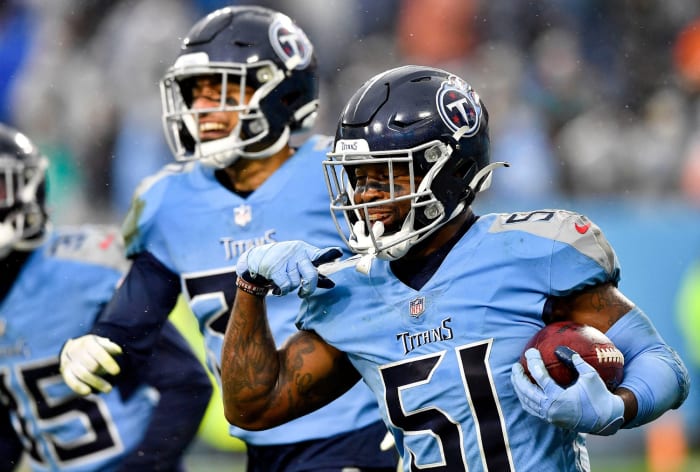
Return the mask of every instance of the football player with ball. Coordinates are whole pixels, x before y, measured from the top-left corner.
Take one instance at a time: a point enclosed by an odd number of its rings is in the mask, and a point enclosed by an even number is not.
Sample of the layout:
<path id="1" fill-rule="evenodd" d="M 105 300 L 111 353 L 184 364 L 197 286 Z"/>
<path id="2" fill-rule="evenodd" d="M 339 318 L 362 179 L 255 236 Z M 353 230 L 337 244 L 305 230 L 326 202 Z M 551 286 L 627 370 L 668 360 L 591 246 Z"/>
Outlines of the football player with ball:
<path id="1" fill-rule="evenodd" d="M 313 411 L 362 380 L 373 390 L 406 470 L 477 471 L 542 470 L 581 471 L 590 469 L 584 433 L 606 435 L 645 424 L 683 403 L 690 389 L 687 370 L 673 349 L 664 342 L 648 317 L 617 288 L 621 270 L 615 253 L 597 224 L 575 212 L 551 209 L 477 216 L 470 207 L 476 195 L 489 187 L 493 170 L 506 164 L 489 160 L 488 112 L 478 94 L 462 79 L 446 71 L 422 66 L 405 66 L 374 76 L 351 97 L 339 119 L 333 149 L 323 163 L 333 216 L 346 244 L 356 255 L 352 261 L 330 262 L 342 255 L 338 247 L 318 248 L 298 240 L 250 248 L 237 262 L 238 290 L 223 346 L 222 375 L 225 412 L 230 422 L 247 429 L 265 429 Z M 622 381 L 611 392 L 593 366 L 569 348 L 558 349 L 560 358 L 576 370 L 576 381 L 565 387 L 554 382 L 535 347 L 524 353 L 529 376 L 518 359 L 530 339 L 547 324 L 567 320 L 595 328 L 609 338 L 608 356 L 624 362 Z M 278 350 L 269 331 L 265 306 L 276 298 L 269 293 L 304 299 L 297 320 L 298 331 Z"/>

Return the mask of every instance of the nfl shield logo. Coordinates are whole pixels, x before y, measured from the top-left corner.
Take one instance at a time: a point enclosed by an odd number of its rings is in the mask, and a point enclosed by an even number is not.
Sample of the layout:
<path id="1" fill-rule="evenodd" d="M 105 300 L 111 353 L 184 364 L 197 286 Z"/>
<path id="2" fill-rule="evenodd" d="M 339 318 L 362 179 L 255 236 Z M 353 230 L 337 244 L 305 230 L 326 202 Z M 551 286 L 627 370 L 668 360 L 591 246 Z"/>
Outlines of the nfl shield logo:
<path id="1" fill-rule="evenodd" d="M 244 204 L 234 208 L 234 222 L 239 226 L 243 227 L 247 225 L 252 219 L 252 210 L 250 206 Z"/>
<path id="2" fill-rule="evenodd" d="M 417 317 L 421 315 L 424 311 L 424 302 L 425 300 L 423 296 L 418 298 L 410 301 L 409 305 L 410 315 L 413 317 Z"/>

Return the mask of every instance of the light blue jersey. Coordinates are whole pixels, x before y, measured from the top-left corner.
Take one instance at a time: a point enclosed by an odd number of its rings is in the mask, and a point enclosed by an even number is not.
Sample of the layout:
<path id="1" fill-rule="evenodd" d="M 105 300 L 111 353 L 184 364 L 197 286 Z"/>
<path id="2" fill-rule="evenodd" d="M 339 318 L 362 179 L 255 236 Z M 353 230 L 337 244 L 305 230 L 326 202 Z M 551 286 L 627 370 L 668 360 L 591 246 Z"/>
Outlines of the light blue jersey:
<path id="1" fill-rule="evenodd" d="M 583 287 L 619 280 L 619 267 L 616 255 L 597 226 L 578 214 L 555 209 L 513 214 L 491 214 L 480 217 L 453 248 L 429 281 L 418 292 L 402 283 L 392 273 L 387 261 L 374 260 L 368 277 L 349 268 L 332 275 L 336 288 L 316 291 L 303 306 L 298 321 L 301 329 L 313 330 L 333 346 L 345 352 L 378 398 L 383 417 L 395 437 L 407 471 L 428 468 L 432 471 L 582 471 L 590 469 L 584 435 L 557 428 L 523 411 L 510 380 L 511 369 L 531 336 L 544 326 L 541 313 L 548 297 L 565 295 Z"/>
<path id="2" fill-rule="evenodd" d="M 87 334 L 95 318 L 110 299 L 127 266 L 118 229 L 85 226 L 77 228 L 66 228 L 53 232 L 42 246 L 31 253 L 6 296 L 0 303 L 0 405 L 9 410 L 12 424 L 25 447 L 31 468 L 36 471 L 114 471 L 126 454 L 140 442 L 148 425 L 157 397 L 153 389 L 141 387 L 124 403 L 117 388 L 108 394 L 79 396 L 71 391 L 60 376 L 58 354 L 65 340 Z"/>
<path id="3" fill-rule="evenodd" d="M 124 228 L 130 254 L 148 251 L 172 272 L 180 276 L 183 291 L 204 335 L 209 367 L 219 377 L 223 336 L 236 291 L 235 265 L 239 256 L 250 247 L 276 241 L 303 239 L 319 246 L 342 246 L 329 211 L 329 202 L 321 165 L 331 141 L 328 137 L 316 136 L 310 139 L 254 192 L 246 198 L 236 195 L 217 181 L 212 169 L 201 166 L 198 162 L 169 165 L 160 173 L 144 182 L 138 191 Z M 352 431 L 378 421 L 379 415 L 374 397 L 366 386 L 360 383 L 341 398 L 320 410 L 289 423 L 269 430 L 253 432 L 231 427 L 230 433 L 250 444 L 263 445 L 294 443 Z M 267 302 L 271 331 L 280 344 L 296 331 L 294 323 L 301 302 L 297 296 L 279 297 L 269 296 Z"/>

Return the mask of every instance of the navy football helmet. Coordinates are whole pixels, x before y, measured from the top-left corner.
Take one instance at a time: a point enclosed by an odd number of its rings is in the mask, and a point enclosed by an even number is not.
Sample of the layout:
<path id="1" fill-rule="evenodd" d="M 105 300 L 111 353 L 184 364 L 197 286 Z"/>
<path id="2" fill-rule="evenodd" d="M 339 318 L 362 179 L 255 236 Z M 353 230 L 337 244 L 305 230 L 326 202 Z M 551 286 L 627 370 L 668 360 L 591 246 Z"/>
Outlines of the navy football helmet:
<path id="1" fill-rule="evenodd" d="M 490 187 L 492 169 L 507 163 L 490 163 L 490 146 L 487 111 L 478 94 L 463 80 L 448 72 L 430 67 L 404 66 L 381 73 L 368 81 L 351 97 L 340 117 L 333 148 L 324 164 L 326 179 L 331 199 L 331 211 L 340 234 L 353 252 L 392 260 L 402 257 L 413 245 L 422 240 L 456 216 L 472 203 L 477 193 Z M 387 164 L 389 198 L 365 203 L 354 202 L 354 166 L 366 164 Z M 385 230 L 380 222 L 372 224 L 367 208 L 394 204 L 400 200 L 410 200 L 410 209 L 400 228 L 394 231 Z M 408 195 L 395 191 L 393 168 L 398 165 L 407 165 L 411 183 Z M 341 223 L 344 218 L 349 228 L 349 236 Z"/>
<path id="2" fill-rule="evenodd" d="M 286 15 L 266 8 L 251 6 L 231 6 L 214 11 L 196 23 L 183 41 L 180 53 L 173 66 L 166 73 L 160 84 L 163 109 L 163 123 L 167 140 L 177 161 L 201 159 L 203 164 L 218 168 L 228 167 L 239 158 L 256 159 L 270 156 L 282 149 L 289 141 L 290 133 L 311 128 L 317 113 L 318 103 L 318 80 L 314 50 L 305 33 Z M 199 124 L 201 115 L 215 111 L 234 111 L 239 113 L 239 123 L 227 137 L 208 141 L 199 138 Z M 217 107 L 196 110 L 191 107 L 193 78 L 202 76 L 216 77 L 222 85 L 221 100 Z M 232 83 L 240 84 L 241 98 L 237 103 L 227 103 L 226 86 Z M 251 87 L 256 91 L 246 104 L 243 95 L 246 87 Z"/>
<path id="3" fill-rule="evenodd" d="M 48 167 L 48 160 L 31 142 L 25 135 L 7 126 L 0 124 L 0 258 L 3 258 L 13 250 L 30 250 L 38 246 L 43 240 L 47 224 L 47 214 L 45 208 L 46 184 L 46 171 Z"/>

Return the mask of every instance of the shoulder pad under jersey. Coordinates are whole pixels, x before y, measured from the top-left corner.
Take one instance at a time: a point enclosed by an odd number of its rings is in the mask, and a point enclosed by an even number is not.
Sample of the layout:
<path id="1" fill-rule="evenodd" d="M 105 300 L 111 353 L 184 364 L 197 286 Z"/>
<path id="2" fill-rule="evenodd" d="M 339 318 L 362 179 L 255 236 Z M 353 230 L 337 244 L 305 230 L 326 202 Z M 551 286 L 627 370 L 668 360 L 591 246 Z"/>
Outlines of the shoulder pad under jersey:
<path id="1" fill-rule="evenodd" d="M 55 258 L 108 267 L 121 272 L 126 272 L 129 266 L 129 262 L 125 257 L 123 241 L 118 227 L 109 225 L 83 225 L 74 227 L 63 227 L 54 231 L 46 246 L 47 254 Z"/>
<path id="2" fill-rule="evenodd" d="M 135 189 L 133 198 L 139 197 L 146 193 L 151 187 L 161 180 L 169 176 L 169 175 L 185 173 L 192 169 L 195 163 L 192 160 L 191 162 L 177 163 L 170 163 L 166 165 L 154 174 L 144 178 Z"/>
<path id="3" fill-rule="evenodd" d="M 599 227 L 585 216 L 575 212 L 563 210 L 544 209 L 540 210 L 499 215 L 494 221 L 489 231 L 493 233 L 508 231 L 521 231 L 570 245 L 583 254 L 597 262 L 609 274 L 613 273 L 618 266 L 616 255 L 612 247 Z"/>
<path id="4" fill-rule="evenodd" d="M 130 253 L 138 252 L 138 248 L 134 248 L 138 234 L 142 232 L 153 214 L 160 204 L 161 196 L 164 191 L 164 186 L 155 185 L 172 175 L 181 174 L 188 172 L 194 167 L 195 162 L 188 162 L 184 163 L 169 163 L 156 173 L 143 179 L 137 187 L 133 195 L 129 210 L 123 222 L 121 230 L 126 246 Z"/>

